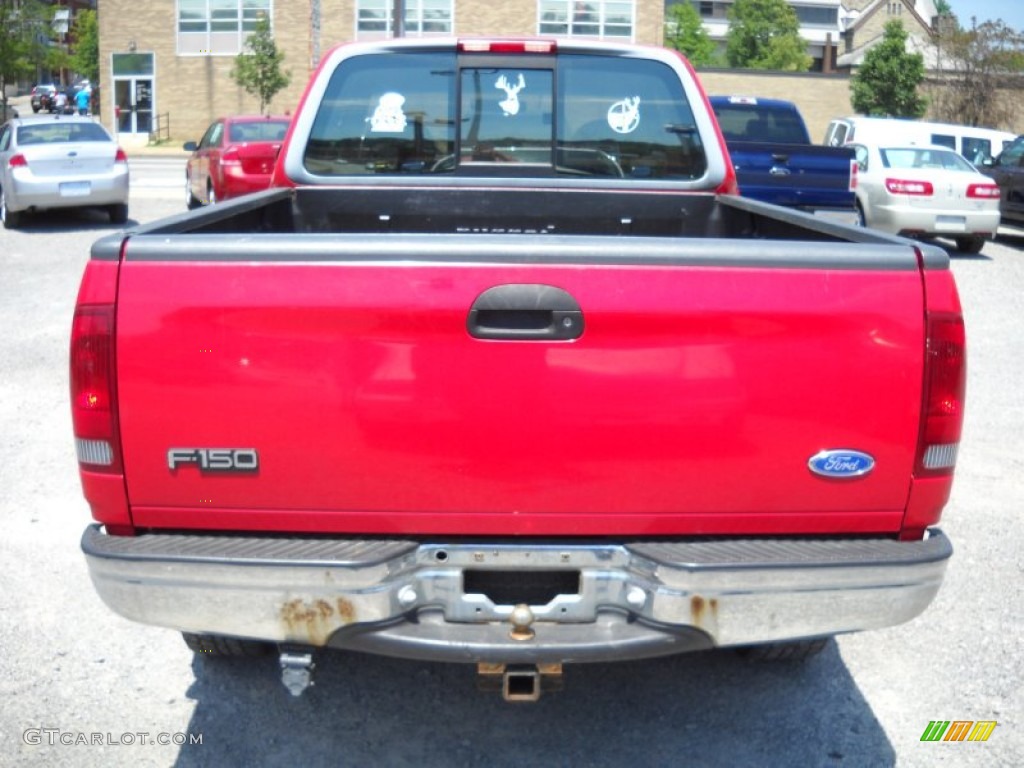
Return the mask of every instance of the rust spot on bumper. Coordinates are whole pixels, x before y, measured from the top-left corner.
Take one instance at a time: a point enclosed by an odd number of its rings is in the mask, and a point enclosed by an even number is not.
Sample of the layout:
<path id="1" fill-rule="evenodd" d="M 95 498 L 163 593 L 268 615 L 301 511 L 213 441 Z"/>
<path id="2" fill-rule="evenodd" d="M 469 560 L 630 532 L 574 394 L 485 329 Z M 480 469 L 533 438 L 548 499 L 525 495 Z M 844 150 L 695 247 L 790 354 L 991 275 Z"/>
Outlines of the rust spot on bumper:
<path id="1" fill-rule="evenodd" d="M 706 601 L 701 595 L 693 595 L 690 602 L 691 616 L 691 620 L 693 625 L 699 628 L 704 628 L 709 619 L 712 625 L 717 624 L 719 603 L 717 598 L 712 598 Z"/>
<path id="2" fill-rule="evenodd" d="M 346 598 L 338 598 L 333 604 L 324 598 L 308 601 L 297 598 L 283 604 L 279 614 L 287 636 L 291 641 L 307 643 L 317 646 L 325 645 L 330 635 L 341 626 L 353 623 L 356 619 L 355 606 Z"/>
<path id="3" fill-rule="evenodd" d="M 356 622 L 356 613 L 354 605 L 348 600 L 344 598 L 338 598 L 336 602 L 338 614 L 341 624 L 350 624 Z"/>

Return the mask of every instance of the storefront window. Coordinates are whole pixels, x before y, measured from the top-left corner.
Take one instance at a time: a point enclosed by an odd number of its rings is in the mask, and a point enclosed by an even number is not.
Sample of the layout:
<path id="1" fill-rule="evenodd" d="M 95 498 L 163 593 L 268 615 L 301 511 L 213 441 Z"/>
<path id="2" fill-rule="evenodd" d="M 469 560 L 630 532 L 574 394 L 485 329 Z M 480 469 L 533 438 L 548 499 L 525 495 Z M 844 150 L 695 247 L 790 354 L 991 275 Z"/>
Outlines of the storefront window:
<path id="1" fill-rule="evenodd" d="M 255 29 L 260 18 L 272 19 L 271 0 L 177 0 L 177 51 L 179 55 L 236 55 L 244 49 L 246 39 Z"/>
<path id="2" fill-rule="evenodd" d="M 540 0 L 538 5 L 539 17 L 538 27 L 540 35 L 553 35 L 563 37 L 580 37 L 596 39 L 620 39 L 629 40 L 633 37 L 635 4 L 634 0 Z"/>
<path id="3" fill-rule="evenodd" d="M 453 0 L 405 0 L 405 36 L 412 37 L 428 36 L 433 34 L 446 35 L 452 34 Z M 392 37 L 394 0 L 357 0 L 356 19 L 357 37 L 361 39 L 375 39 Z"/>

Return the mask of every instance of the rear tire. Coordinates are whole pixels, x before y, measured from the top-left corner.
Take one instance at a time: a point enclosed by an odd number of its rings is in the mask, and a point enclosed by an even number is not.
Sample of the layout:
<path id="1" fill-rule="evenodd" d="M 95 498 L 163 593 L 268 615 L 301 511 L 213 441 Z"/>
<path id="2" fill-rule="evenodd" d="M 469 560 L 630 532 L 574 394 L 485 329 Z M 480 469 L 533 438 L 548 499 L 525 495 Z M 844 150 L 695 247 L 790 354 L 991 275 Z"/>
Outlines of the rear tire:
<path id="1" fill-rule="evenodd" d="M 800 662 L 820 654 L 828 645 L 831 639 L 830 637 L 784 643 L 772 643 L 739 648 L 735 651 L 741 656 L 750 660 L 762 662 L 787 661 Z"/>
<path id="2" fill-rule="evenodd" d="M 191 185 L 191 179 L 186 171 L 185 184 L 185 191 L 186 205 L 189 210 L 193 210 L 200 206 L 200 201 L 193 195 Z"/>
<path id="3" fill-rule="evenodd" d="M 209 181 L 207 191 L 207 205 L 215 205 L 217 202 L 217 196 L 211 181 L 210 183 Z"/>
<path id="4" fill-rule="evenodd" d="M 21 225 L 23 212 L 15 212 L 8 209 L 7 204 L 6 195 L 1 187 L 0 189 L 0 218 L 5 229 L 16 229 Z"/>
<path id="5" fill-rule="evenodd" d="M 116 204 L 107 207 L 108 214 L 112 224 L 123 224 L 127 222 L 128 216 L 128 204 Z"/>
<path id="6" fill-rule="evenodd" d="M 984 246 L 986 238 L 979 236 L 966 236 L 954 238 L 959 251 L 971 254 L 976 254 L 980 252 Z"/>
<path id="7" fill-rule="evenodd" d="M 182 636 L 188 648 L 198 655 L 221 657 L 258 657 L 268 655 L 272 649 L 272 644 L 264 642 L 214 635 L 187 633 L 182 632 Z"/>
<path id="8" fill-rule="evenodd" d="M 862 228 L 867 227 L 866 219 L 862 205 L 858 201 L 856 204 L 856 219 L 855 226 L 862 227 Z"/>

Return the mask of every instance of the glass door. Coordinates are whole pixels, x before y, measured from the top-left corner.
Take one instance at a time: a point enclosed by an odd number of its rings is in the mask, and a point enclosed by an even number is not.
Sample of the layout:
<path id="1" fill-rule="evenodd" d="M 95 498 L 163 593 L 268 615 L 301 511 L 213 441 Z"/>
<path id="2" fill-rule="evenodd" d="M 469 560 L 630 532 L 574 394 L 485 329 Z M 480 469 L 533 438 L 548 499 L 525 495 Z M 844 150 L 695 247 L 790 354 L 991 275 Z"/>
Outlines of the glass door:
<path id="1" fill-rule="evenodd" d="M 149 78 L 139 78 L 134 80 L 134 86 L 133 90 L 134 100 L 133 108 L 135 123 L 133 132 L 150 134 L 153 128 L 153 81 Z"/>
<path id="2" fill-rule="evenodd" d="M 151 133 L 153 125 L 153 82 L 151 78 L 124 78 L 115 80 L 115 100 L 118 131 L 124 133 Z"/>
<path id="3" fill-rule="evenodd" d="M 152 132 L 154 123 L 154 56 L 150 53 L 133 53 L 124 54 L 116 53 L 112 54 L 112 71 L 114 86 L 114 95 L 115 123 L 119 133 L 148 134 Z"/>

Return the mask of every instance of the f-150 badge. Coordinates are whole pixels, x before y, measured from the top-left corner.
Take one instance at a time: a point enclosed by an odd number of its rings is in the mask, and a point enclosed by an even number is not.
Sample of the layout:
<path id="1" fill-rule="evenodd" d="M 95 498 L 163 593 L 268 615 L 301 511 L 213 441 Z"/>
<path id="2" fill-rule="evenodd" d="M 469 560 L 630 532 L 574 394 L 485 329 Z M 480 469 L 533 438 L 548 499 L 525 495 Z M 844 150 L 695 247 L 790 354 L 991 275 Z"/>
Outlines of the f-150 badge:
<path id="1" fill-rule="evenodd" d="M 173 472 L 182 467 L 195 466 L 202 472 L 231 473 L 253 473 L 258 471 L 259 465 L 257 451 L 253 449 L 244 449 L 172 448 L 167 451 L 167 459 L 169 470 Z"/>
<path id="2" fill-rule="evenodd" d="M 874 458 L 868 454 L 854 450 L 837 450 L 824 450 L 811 457 L 808 464 L 811 471 L 824 477 L 841 478 L 847 478 L 863 476 L 871 472 L 875 464 Z"/>

